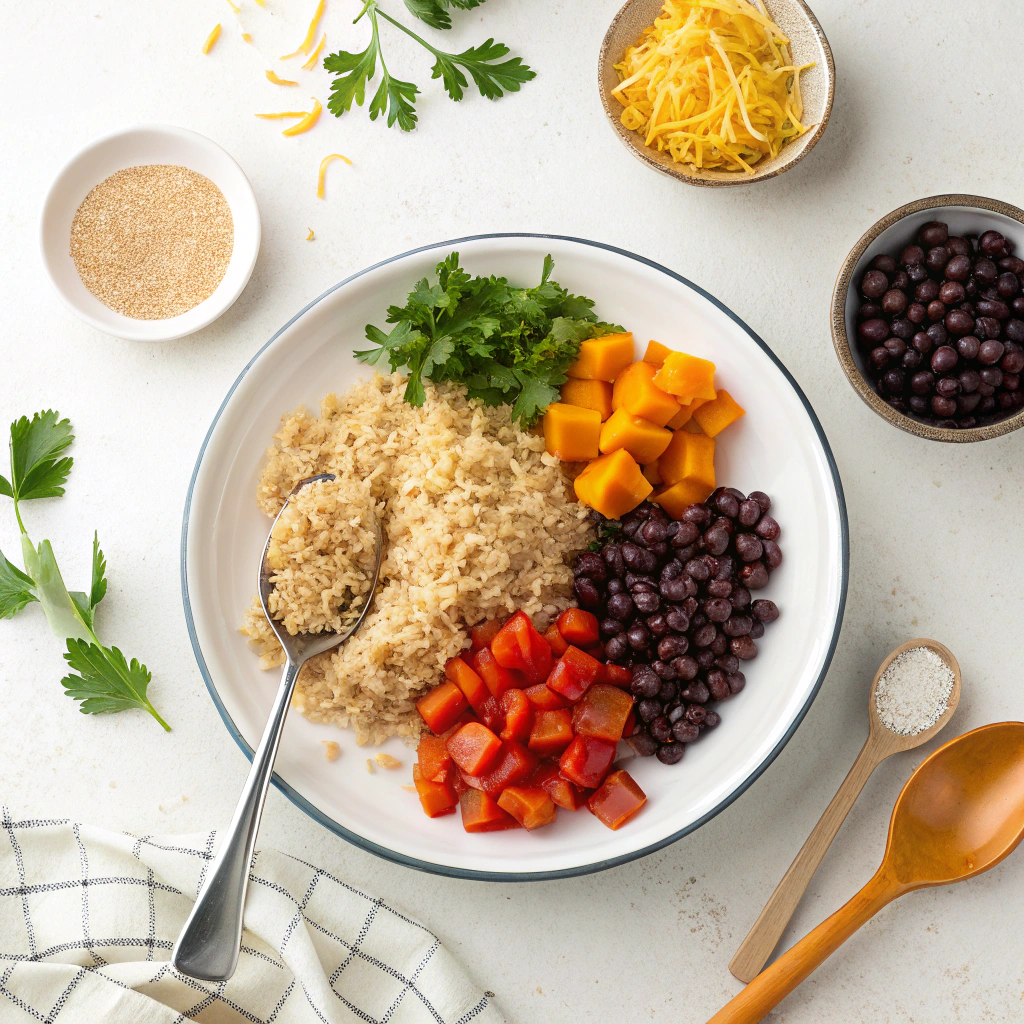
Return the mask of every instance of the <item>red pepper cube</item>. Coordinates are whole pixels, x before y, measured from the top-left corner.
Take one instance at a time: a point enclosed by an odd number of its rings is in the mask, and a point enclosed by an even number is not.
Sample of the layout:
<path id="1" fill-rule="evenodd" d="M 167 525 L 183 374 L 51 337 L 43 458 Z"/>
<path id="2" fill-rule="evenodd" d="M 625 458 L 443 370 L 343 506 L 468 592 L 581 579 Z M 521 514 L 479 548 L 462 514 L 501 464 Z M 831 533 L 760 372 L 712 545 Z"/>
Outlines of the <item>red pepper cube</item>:
<path id="1" fill-rule="evenodd" d="M 497 797 L 506 786 L 523 782 L 532 774 L 538 763 L 538 756 L 515 740 L 504 742 L 500 755 L 491 770 L 480 778 L 481 788 L 490 796 Z"/>
<path id="2" fill-rule="evenodd" d="M 460 795 L 459 800 L 463 826 L 466 832 L 473 833 L 489 832 L 521 827 L 518 821 L 499 807 L 496 801 L 479 790 L 467 789 Z"/>
<path id="3" fill-rule="evenodd" d="M 557 806 L 567 810 L 575 811 L 584 804 L 583 792 L 577 786 L 563 777 L 560 773 L 557 766 L 551 762 L 542 762 L 528 781 L 528 785 L 538 787 L 547 792 Z"/>
<path id="4" fill-rule="evenodd" d="M 570 707 L 570 702 L 561 695 L 548 687 L 545 682 L 525 689 L 524 693 L 537 710 L 550 710 L 566 708 Z"/>
<path id="5" fill-rule="evenodd" d="M 590 655 L 570 645 L 565 653 L 554 666 L 547 680 L 548 686 L 572 702 L 578 701 L 590 686 L 594 683 L 602 664 Z"/>
<path id="6" fill-rule="evenodd" d="M 635 709 L 631 709 L 623 729 L 623 738 L 628 738 L 633 736 L 636 731 L 636 716 Z"/>
<path id="7" fill-rule="evenodd" d="M 608 741 L 588 736 L 577 735 L 561 757 L 559 763 L 560 770 L 567 779 L 584 788 L 596 788 L 601 782 L 614 760 L 616 744 Z"/>
<path id="8" fill-rule="evenodd" d="M 491 643 L 491 650 L 499 665 L 505 668 L 522 671 L 531 685 L 544 681 L 551 667 L 553 660 L 550 647 L 533 626 L 528 616 L 519 610 L 501 628 Z"/>
<path id="9" fill-rule="evenodd" d="M 505 718 L 499 700 L 489 694 L 485 700 L 481 711 L 480 716 L 484 723 L 489 728 L 495 733 L 499 733 L 504 729 L 505 723 Z"/>
<path id="10" fill-rule="evenodd" d="M 616 743 L 622 738 L 625 725 L 633 705 L 632 695 L 619 688 L 608 684 L 595 683 L 586 693 L 573 710 L 572 727 L 577 734 L 590 736 Z"/>
<path id="11" fill-rule="evenodd" d="M 501 752 L 501 741 L 484 723 L 474 722 L 464 726 L 447 740 L 447 749 L 456 765 L 468 774 L 474 776 L 480 776 L 492 766 Z"/>
<path id="12" fill-rule="evenodd" d="M 556 625 L 552 625 L 543 635 L 544 640 L 546 641 L 551 649 L 553 657 L 558 658 L 564 653 L 568 646 L 567 642 L 559 631 Z"/>
<path id="13" fill-rule="evenodd" d="M 501 699 L 501 710 L 504 714 L 505 724 L 499 735 L 502 740 L 515 740 L 526 741 L 530 736 L 534 716 L 533 707 L 523 690 L 518 689 L 510 689 L 505 692 Z"/>
<path id="14" fill-rule="evenodd" d="M 447 678 L 458 686 L 475 712 L 483 718 L 483 709 L 485 700 L 491 696 L 490 691 L 478 673 L 460 656 L 456 656 L 448 661 L 445 666 L 445 674 Z"/>
<path id="15" fill-rule="evenodd" d="M 422 718 L 430 730 L 436 734 L 441 734 L 451 727 L 467 709 L 468 705 L 464 693 L 453 683 L 447 680 L 418 700 L 416 706 Z"/>
<path id="16" fill-rule="evenodd" d="M 567 643 L 580 648 L 585 648 L 596 644 L 599 640 L 599 626 L 597 617 L 592 613 L 583 609 L 572 608 L 566 610 L 558 617 L 557 624 L 558 631 Z"/>
<path id="17" fill-rule="evenodd" d="M 614 830 L 619 828 L 643 806 L 647 797 L 626 770 L 619 770 L 612 773 L 590 797 L 587 802 L 588 809 L 607 826 Z"/>
<path id="18" fill-rule="evenodd" d="M 523 688 L 526 684 L 525 677 L 522 673 L 502 667 L 497 661 L 489 648 L 484 648 L 474 653 L 472 660 L 473 668 L 482 678 L 493 696 L 498 699 L 508 688 Z"/>
<path id="19" fill-rule="evenodd" d="M 485 621 L 470 628 L 471 644 L 471 650 L 477 651 L 488 647 L 503 624 L 500 620 L 495 619 Z"/>
<path id="20" fill-rule="evenodd" d="M 556 818 L 557 810 L 551 797 L 541 788 L 508 786 L 498 799 L 498 806 L 509 813 L 529 831 L 551 824 Z"/>
<path id="21" fill-rule="evenodd" d="M 597 682 L 628 688 L 631 683 L 633 674 L 631 668 L 610 663 L 602 664 L 598 675 Z"/>
<path id="22" fill-rule="evenodd" d="M 572 712 L 568 709 L 557 709 L 553 710 L 537 710 L 528 743 L 529 748 L 541 757 L 559 755 L 573 739 Z"/>
<path id="23" fill-rule="evenodd" d="M 453 813 L 458 798 L 452 785 L 448 782 L 436 782 L 423 778 L 418 764 L 413 766 L 413 781 L 423 809 L 428 817 L 437 817 Z"/>
<path id="24" fill-rule="evenodd" d="M 418 746 L 417 759 L 421 775 L 425 781 L 434 782 L 442 782 L 449 781 L 454 774 L 452 761 L 443 738 L 423 733 L 420 738 Z"/>

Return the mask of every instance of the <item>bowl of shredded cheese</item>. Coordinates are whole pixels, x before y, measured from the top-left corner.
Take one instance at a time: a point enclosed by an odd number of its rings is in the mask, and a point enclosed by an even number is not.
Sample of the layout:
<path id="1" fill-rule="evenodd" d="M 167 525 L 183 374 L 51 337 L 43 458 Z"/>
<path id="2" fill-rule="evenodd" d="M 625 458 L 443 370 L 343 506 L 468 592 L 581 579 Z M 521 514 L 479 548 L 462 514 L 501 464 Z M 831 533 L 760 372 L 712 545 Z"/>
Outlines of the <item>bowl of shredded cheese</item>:
<path id="1" fill-rule="evenodd" d="M 776 176 L 796 164 L 818 142 L 828 122 L 834 92 L 834 66 L 830 47 L 821 26 L 803 0 L 627 0 L 605 34 L 599 61 L 599 87 L 606 114 L 621 140 L 645 164 L 690 184 L 716 186 L 744 184 Z"/>

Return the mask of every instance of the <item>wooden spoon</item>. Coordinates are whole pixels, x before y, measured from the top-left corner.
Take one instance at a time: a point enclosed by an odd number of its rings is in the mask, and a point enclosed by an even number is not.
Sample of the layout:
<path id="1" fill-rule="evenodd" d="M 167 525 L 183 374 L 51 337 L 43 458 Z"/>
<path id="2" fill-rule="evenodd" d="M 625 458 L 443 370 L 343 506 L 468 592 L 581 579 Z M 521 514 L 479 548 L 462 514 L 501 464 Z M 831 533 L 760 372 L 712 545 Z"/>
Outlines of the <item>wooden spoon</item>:
<path id="1" fill-rule="evenodd" d="M 849 773 L 741 944 L 729 965 L 731 973 L 742 981 L 749 982 L 760 972 L 774 950 L 824 855 L 874 769 L 888 756 L 920 746 L 935 736 L 947 723 L 957 707 L 961 690 L 961 674 L 957 661 L 947 648 L 935 641 L 927 639 L 913 639 L 899 646 L 883 661 L 875 675 L 869 695 L 869 736 Z M 931 728 L 913 735 L 899 735 L 887 728 L 878 716 L 875 695 L 879 680 L 894 659 L 905 651 L 923 646 L 937 653 L 954 674 L 954 681 L 946 711 Z"/>
<path id="2" fill-rule="evenodd" d="M 915 889 L 954 883 L 989 870 L 1009 855 L 1024 837 L 1024 722 L 1008 722 L 988 725 L 953 739 L 929 756 L 911 776 L 897 800 L 890 823 L 887 845 L 880 869 L 857 895 L 766 969 L 707 1023 L 712 1024 L 756 1024 L 863 924 L 895 898 Z"/>

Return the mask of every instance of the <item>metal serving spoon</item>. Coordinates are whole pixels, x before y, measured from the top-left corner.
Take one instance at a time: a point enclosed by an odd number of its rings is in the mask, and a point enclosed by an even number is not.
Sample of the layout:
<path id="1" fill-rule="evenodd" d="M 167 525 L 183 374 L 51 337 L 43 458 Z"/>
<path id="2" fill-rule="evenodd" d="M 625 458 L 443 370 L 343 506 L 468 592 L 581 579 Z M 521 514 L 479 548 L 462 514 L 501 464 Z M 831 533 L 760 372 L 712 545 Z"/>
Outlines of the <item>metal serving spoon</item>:
<path id="1" fill-rule="evenodd" d="M 205 881 L 172 952 L 172 965 L 181 973 L 200 980 L 219 982 L 228 980 L 236 969 L 242 933 L 243 910 L 254 846 L 280 740 L 297 677 L 306 660 L 341 645 L 361 627 L 371 607 L 380 572 L 383 548 L 380 522 L 374 517 L 376 556 L 373 581 L 360 614 L 345 633 L 291 634 L 272 617 L 267 603 L 273 587 L 267 559 L 273 524 L 260 563 L 258 590 L 263 610 L 287 657 L 282 679 L 269 718 L 256 752 L 233 818 L 211 863 Z M 334 479 L 333 474 L 322 474 L 300 481 L 288 500 L 308 483 Z M 287 500 L 274 521 L 274 526 L 288 504 Z"/>

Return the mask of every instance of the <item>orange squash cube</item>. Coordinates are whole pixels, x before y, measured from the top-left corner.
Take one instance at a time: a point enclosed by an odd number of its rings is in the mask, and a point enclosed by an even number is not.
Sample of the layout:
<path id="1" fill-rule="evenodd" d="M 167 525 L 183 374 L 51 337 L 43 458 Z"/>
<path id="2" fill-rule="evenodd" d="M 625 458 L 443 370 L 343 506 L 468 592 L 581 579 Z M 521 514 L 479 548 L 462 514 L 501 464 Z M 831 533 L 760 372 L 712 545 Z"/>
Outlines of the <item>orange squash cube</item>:
<path id="1" fill-rule="evenodd" d="M 525 828 L 531 831 L 552 823 L 557 816 L 557 808 L 548 794 L 538 787 L 530 787 L 508 786 L 497 800 L 498 807 L 510 814 Z"/>
<path id="2" fill-rule="evenodd" d="M 572 378 L 614 381 L 619 372 L 631 363 L 634 357 L 634 345 L 632 333 L 626 332 L 586 340 L 581 343 L 578 359 L 565 373 Z"/>
<path id="3" fill-rule="evenodd" d="M 645 466 L 643 470 L 643 475 L 653 487 L 658 487 L 663 482 L 658 465 L 658 461 L 657 460 Z"/>
<path id="4" fill-rule="evenodd" d="M 627 450 L 640 464 L 647 464 L 655 461 L 668 446 L 672 438 L 672 432 L 640 417 L 633 416 L 624 408 L 620 408 L 603 424 L 600 436 L 599 445 L 601 452 L 605 454 L 621 449 Z"/>
<path id="5" fill-rule="evenodd" d="M 616 379 L 613 389 L 612 403 L 614 411 L 624 407 L 631 415 L 643 418 L 663 427 L 680 412 L 679 402 L 654 384 L 655 375 L 659 372 L 657 368 L 648 363 L 641 361 L 630 365 Z"/>
<path id="6" fill-rule="evenodd" d="M 694 419 L 708 437 L 714 437 L 732 423 L 744 415 L 745 411 L 731 396 L 725 389 L 719 389 L 715 400 L 702 404 L 694 413 Z"/>
<path id="7" fill-rule="evenodd" d="M 562 403 L 596 411 L 601 415 L 602 422 L 612 414 L 612 384 L 608 381 L 593 379 L 570 379 L 560 388 Z"/>
<path id="8" fill-rule="evenodd" d="M 691 433 L 685 430 L 680 430 L 673 433 L 671 440 L 665 451 L 659 459 L 659 470 L 665 484 L 670 486 L 685 480 L 706 485 L 709 493 L 715 487 L 714 460 L 715 440 L 702 434 Z"/>
<path id="9" fill-rule="evenodd" d="M 590 687 L 573 709 L 572 726 L 576 733 L 616 743 L 622 738 L 627 718 L 633 706 L 633 697 L 625 690 L 610 684 L 597 683 Z"/>
<path id="10" fill-rule="evenodd" d="M 598 458 L 601 427 L 601 416 L 597 410 L 561 403 L 552 403 L 546 410 L 543 421 L 546 450 L 560 460 L 570 462 L 589 461 Z"/>
<path id="11" fill-rule="evenodd" d="M 465 831 L 471 833 L 490 832 L 522 827 L 517 821 L 498 806 L 497 801 L 486 794 L 474 788 L 469 788 L 458 797 Z"/>
<path id="12" fill-rule="evenodd" d="M 417 709 L 427 726 L 436 734 L 441 734 L 451 727 L 468 708 L 468 703 L 460 688 L 449 680 L 432 689 L 416 702 Z"/>
<path id="13" fill-rule="evenodd" d="M 673 350 L 654 340 L 650 340 L 643 358 L 643 361 L 659 368 L 663 365 L 665 359 Z"/>
<path id="14" fill-rule="evenodd" d="M 608 827 L 614 830 L 619 828 L 643 806 L 647 797 L 626 770 L 618 770 L 607 777 L 598 789 L 588 798 L 587 805 L 589 810 Z"/>
<path id="15" fill-rule="evenodd" d="M 577 498 L 609 519 L 617 519 L 640 504 L 652 492 L 653 487 L 643 476 L 639 466 L 630 454 L 623 448 L 591 461 L 575 480 L 574 487 Z"/>
<path id="16" fill-rule="evenodd" d="M 675 430 L 680 429 L 690 423 L 695 411 L 708 401 L 704 399 L 693 399 L 690 403 L 681 406 L 680 413 L 673 417 L 666 426 L 670 429 Z"/>
<path id="17" fill-rule="evenodd" d="M 661 507 L 671 518 L 676 519 L 680 517 L 687 506 L 704 502 L 715 488 L 696 481 L 682 481 L 673 485 L 664 487 L 654 492 L 650 500 Z"/>
<path id="18" fill-rule="evenodd" d="M 453 787 L 449 781 L 437 782 L 424 778 L 419 765 L 415 764 L 413 768 L 413 781 L 424 812 L 430 817 L 437 817 L 453 813 L 458 799 Z"/>
<path id="19" fill-rule="evenodd" d="M 716 397 L 714 383 L 715 363 L 681 352 L 671 352 L 654 378 L 654 383 L 657 387 L 687 403 L 696 398 L 712 400 Z"/>

